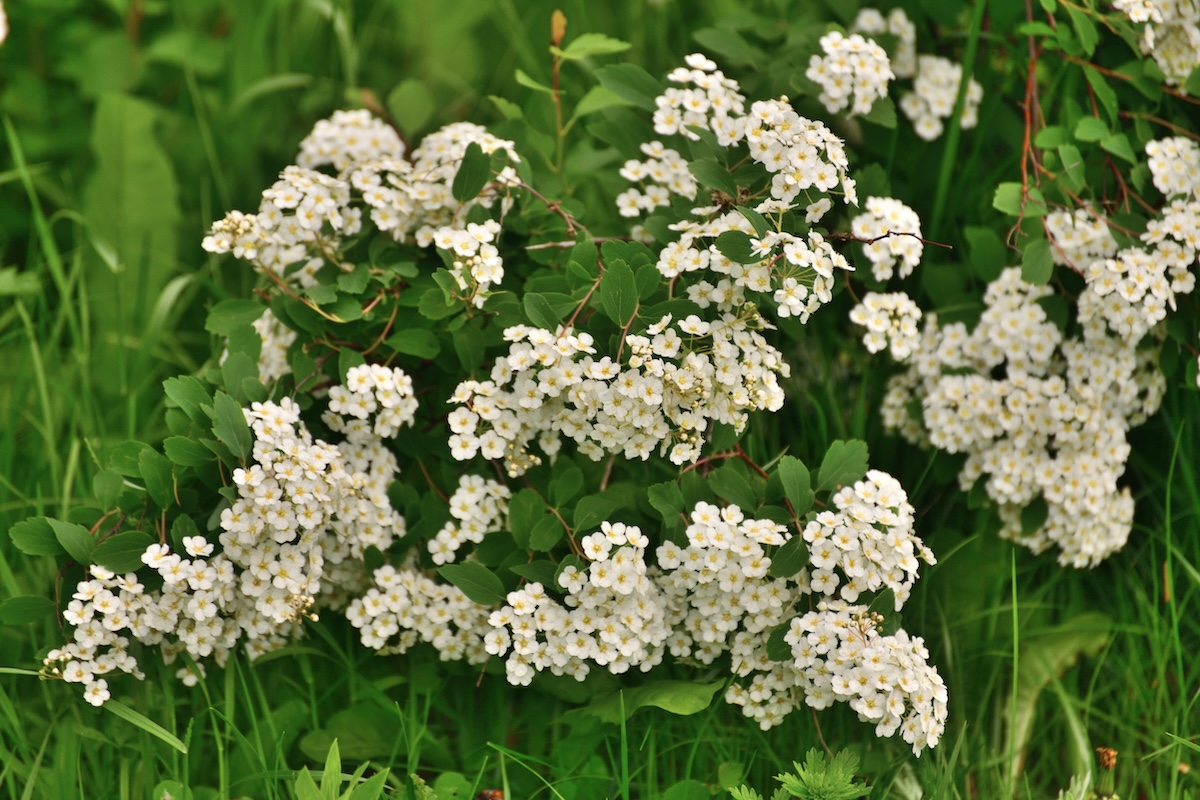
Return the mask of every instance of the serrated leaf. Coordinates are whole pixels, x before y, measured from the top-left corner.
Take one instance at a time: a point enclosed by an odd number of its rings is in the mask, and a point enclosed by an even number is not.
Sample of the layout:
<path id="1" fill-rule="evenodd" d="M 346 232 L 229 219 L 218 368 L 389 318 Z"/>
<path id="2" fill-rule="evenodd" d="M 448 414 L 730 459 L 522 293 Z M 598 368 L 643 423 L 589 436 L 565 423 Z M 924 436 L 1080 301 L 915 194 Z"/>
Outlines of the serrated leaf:
<path id="1" fill-rule="evenodd" d="M 460 564 L 451 564 L 440 567 L 437 571 L 440 576 L 458 588 L 471 600 L 485 606 L 502 603 L 506 597 L 503 584 L 495 574 L 480 564 L 472 562 L 467 562 Z"/>
<path id="2" fill-rule="evenodd" d="M 604 67 L 596 70 L 595 75 L 601 84 L 623 99 L 648 111 L 656 110 L 655 100 L 662 92 L 662 86 L 656 79 L 639 66 L 632 64 L 618 64 Z"/>
<path id="3" fill-rule="evenodd" d="M 128 440 L 113 447 L 109 454 L 109 466 L 125 477 L 140 478 L 140 456 L 143 451 L 150 449 L 147 444 L 132 440 Z"/>
<path id="4" fill-rule="evenodd" d="M 92 556 L 95 549 L 95 541 L 89 531 L 81 525 L 50 518 L 47 521 L 63 550 L 76 562 L 85 566 L 91 563 Z"/>
<path id="5" fill-rule="evenodd" d="M 0 624 L 7 625 L 21 625 L 40 621 L 53 615 L 55 611 L 54 602 L 45 596 L 16 596 L 7 599 L 0 604 Z"/>
<path id="6" fill-rule="evenodd" d="M 167 397 L 194 421 L 204 425 L 208 424 L 209 416 L 204 408 L 211 408 L 212 402 L 212 395 L 202 382 L 192 376 L 182 376 L 168 379 L 163 382 L 163 388 Z"/>
<path id="7" fill-rule="evenodd" d="M 1085 142 L 1097 142 L 1110 136 L 1110 131 L 1107 125 L 1097 117 L 1091 116 L 1085 116 L 1080 118 L 1076 124 L 1074 131 L 1074 135 L 1077 140 Z"/>
<path id="8" fill-rule="evenodd" d="M 490 177 L 491 167 L 491 159 L 476 142 L 472 142 L 467 147 L 452 184 L 452 197 L 460 202 L 465 202 L 478 196 Z"/>
<path id="9" fill-rule="evenodd" d="M 757 263 L 762 259 L 753 253 L 750 236 L 746 233 L 741 231 L 732 230 L 721 233 L 715 240 L 715 245 L 719 252 L 731 261 L 741 264 L 752 264 Z"/>
<path id="10" fill-rule="evenodd" d="M 575 38 L 566 48 L 560 49 L 552 46 L 551 50 L 564 59 L 571 60 L 578 60 L 597 55 L 607 55 L 627 51 L 631 45 L 626 42 L 598 33 L 585 33 Z"/>
<path id="11" fill-rule="evenodd" d="M 58 556 L 65 553 L 46 517 L 33 517 L 21 521 L 13 525 L 8 531 L 9 537 L 15 547 L 26 555 L 39 556 Z"/>
<path id="12" fill-rule="evenodd" d="M 230 449 L 235 456 L 243 459 L 250 453 L 253 442 L 252 435 L 241 407 L 228 395 L 223 392 L 217 392 L 214 399 L 214 419 L 212 430 L 215 436 Z"/>
<path id="13" fill-rule="evenodd" d="M 1053 273 L 1053 264 L 1050 242 L 1043 238 L 1028 243 L 1023 249 L 1021 275 L 1024 281 L 1032 285 L 1047 285 Z"/>
<path id="14" fill-rule="evenodd" d="M 256 361 L 244 352 L 229 353 L 222 367 L 222 378 L 226 391 L 240 403 L 248 402 L 243 388 L 243 381 L 248 378 L 257 378 L 259 374 Z"/>
<path id="15" fill-rule="evenodd" d="M 119 574 L 135 571 L 143 566 L 141 557 L 149 546 L 155 543 L 155 538 L 148 534 L 138 531 L 124 531 L 112 535 L 97 545 L 92 555 L 93 561 Z"/>
<path id="16" fill-rule="evenodd" d="M 688 163 L 688 168 L 691 173 L 701 185 L 721 192 L 731 198 L 736 198 L 738 194 L 737 186 L 728 169 L 713 158 L 704 158 Z"/>
<path id="17" fill-rule="evenodd" d="M 824 491 L 851 484 L 863 477 L 868 469 L 869 460 L 867 444 L 860 440 L 837 440 L 832 443 L 824 456 L 818 475 L 816 491 Z"/>
<path id="18" fill-rule="evenodd" d="M 793 511 L 797 517 L 801 517 L 811 509 L 814 497 L 809 470 L 800 460 L 786 454 L 780 460 L 777 466 L 777 470 L 784 493 L 792 507 Z"/>
<path id="19" fill-rule="evenodd" d="M 607 316 L 622 329 L 638 309 L 638 292 L 634 274 L 626 262 L 615 258 L 607 264 L 600 281 L 599 291 L 601 304 Z"/>

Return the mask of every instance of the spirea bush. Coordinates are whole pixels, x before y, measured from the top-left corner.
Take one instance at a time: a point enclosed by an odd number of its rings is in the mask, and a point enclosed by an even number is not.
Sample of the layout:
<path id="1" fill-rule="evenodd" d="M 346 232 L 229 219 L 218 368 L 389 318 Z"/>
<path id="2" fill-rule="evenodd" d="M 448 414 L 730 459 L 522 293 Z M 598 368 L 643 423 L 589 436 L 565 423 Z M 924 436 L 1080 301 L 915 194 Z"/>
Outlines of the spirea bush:
<path id="1" fill-rule="evenodd" d="M 599 64 L 628 49 L 624 42 L 586 32 L 567 42 L 559 19 L 551 52 L 554 86 L 522 79 L 555 116 L 554 137 L 538 133 L 521 107 L 497 97 L 500 126 L 455 122 L 409 144 L 387 120 L 365 109 L 341 110 L 316 123 L 254 210 L 228 212 L 199 244 L 231 269 L 255 272 L 255 295 L 214 304 L 206 327 L 220 342 L 201 372 L 165 381 L 170 436 L 159 446 L 130 442 L 113 449 L 95 484 L 97 503 L 65 520 L 32 517 L 11 532 L 25 553 L 62 557 L 64 641 L 44 656 L 43 675 L 81 685 L 86 701 L 100 706 L 151 657 L 174 663 L 188 685 L 241 649 L 252 659 L 302 637 L 319 616 L 344 615 L 364 647 L 395 659 L 420 646 L 528 686 L 545 673 L 585 681 L 599 670 L 651 688 L 660 675 L 689 676 L 701 697 L 719 680 L 726 700 L 767 730 L 798 709 L 844 702 L 882 738 L 899 733 L 917 754 L 938 743 L 947 722 L 947 690 L 920 635 L 895 624 L 924 564 L 937 563 L 904 486 L 871 463 L 865 441 L 827 441 L 819 452 L 795 452 L 772 417 L 790 411 L 807 363 L 851 358 L 892 374 L 873 414 L 910 444 L 958 455 L 960 488 L 994 504 L 1002 536 L 1075 567 L 1091 567 L 1120 550 L 1131 534 L 1135 500 L 1121 480 L 1131 450 L 1127 434 L 1159 408 L 1168 340 L 1196 349 L 1193 292 L 1200 235 L 1200 153 L 1195 134 L 1153 115 L 1151 104 L 1195 103 L 1200 43 L 1188 4 L 1145 2 L 1079 7 L 1044 0 L 1018 28 L 1030 47 L 1018 173 L 994 188 L 994 216 L 965 229 L 966 254 L 926 237 L 920 197 L 892 196 L 871 141 L 899 134 L 898 106 L 919 139 L 970 137 L 986 92 L 970 74 L 973 49 L 929 51 L 904 9 L 866 10 L 811 42 L 788 95 L 755 96 L 707 55 L 696 52 L 661 80 L 631 63 Z M 1089 102 L 1038 105 L 1037 59 L 1056 57 L 1070 65 Z M 565 146 L 580 141 L 606 155 L 590 170 L 568 168 Z M 947 266 L 975 277 L 977 291 L 934 291 Z M 813 342 L 841 343 L 842 352 L 811 352 Z M 932 253 L 942 271 L 922 273 Z"/>

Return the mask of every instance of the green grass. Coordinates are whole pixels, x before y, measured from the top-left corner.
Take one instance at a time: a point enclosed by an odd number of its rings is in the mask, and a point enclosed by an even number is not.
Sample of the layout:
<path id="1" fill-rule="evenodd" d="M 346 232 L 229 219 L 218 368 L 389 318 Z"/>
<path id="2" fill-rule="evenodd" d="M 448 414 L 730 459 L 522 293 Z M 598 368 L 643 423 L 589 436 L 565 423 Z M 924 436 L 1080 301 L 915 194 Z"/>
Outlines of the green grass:
<path id="1" fill-rule="evenodd" d="M 409 777 L 460 773 L 471 790 L 502 788 L 507 798 L 690 798 L 688 780 L 714 787 L 741 778 L 764 791 L 813 745 L 856 750 L 875 797 L 911 797 L 902 789 L 917 783 L 928 798 L 1050 797 L 1092 763 L 1092 748 L 1109 745 L 1120 752 L 1115 784 L 1122 797 L 1160 800 L 1200 795 L 1200 520 L 1200 395 L 1176 371 L 1161 414 L 1132 435 L 1135 452 L 1126 477 L 1138 499 L 1137 527 L 1126 550 L 1090 572 L 1069 571 L 996 540 L 991 511 L 970 508 L 955 487 L 951 459 L 913 451 L 881 436 L 874 415 L 880 381 L 862 363 L 815 364 L 794 404 L 774 423 L 806 455 L 836 436 L 864 436 L 873 443 L 873 466 L 891 471 L 914 491 L 921 533 L 938 554 L 905 611 L 905 625 L 923 635 L 951 691 L 951 722 L 942 744 L 917 761 L 902 744 L 879 741 L 844 708 L 795 715 L 765 734 L 721 702 L 690 718 L 644 709 L 617 727 L 577 713 L 570 682 L 519 692 L 497 675 L 439 663 L 432 651 L 381 659 L 361 649 L 350 626 L 330 614 L 286 653 L 251 664 L 240 656 L 190 690 L 174 680 L 176 666 L 146 665 L 147 681 L 123 681 L 115 696 L 133 713 L 90 708 L 70 688 L 29 673 L 62 637 L 56 622 L 0 627 L 0 795 L 16 798 L 146 797 L 164 781 L 191 786 L 195 797 L 290 798 L 296 769 L 320 770 L 335 736 L 346 773 L 362 762 L 390 770 L 388 789 L 395 797 L 416 797 Z M 207 1 L 146 15 L 132 44 L 130 22 L 106 5 L 57 12 L 53 3 L 8 9 L 14 31 L 0 55 L 0 112 L 5 118 L 0 200 L 3 263 L 37 282 L 0 300 L 0 531 L 30 515 L 65 515 L 90 489 L 99 456 L 119 440 L 164 436 L 160 382 L 168 375 L 195 370 L 210 356 L 203 309 L 220 299 L 249 292 L 250 272 L 206 258 L 197 245 L 207 225 L 227 209 L 250 207 L 314 119 L 364 96 L 348 87 L 368 87 L 384 102 L 392 85 L 416 75 L 428 91 L 428 110 L 410 134 L 460 118 L 495 119 L 486 95 L 514 96 L 516 67 L 542 79 L 551 2 L 442 5 Z M 980 116 L 989 136 L 963 134 L 920 151 L 921 161 L 941 164 L 935 175 L 898 171 L 895 185 L 925 196 L 938 232 L 956 244 L 963 224 L 988 212 L 994 175 L 1013 173 L 1013 151 L 996 144 L 1020 123 L 998 92 L 989 93 Z M 175 209 L 165 217 L 178 241 L 169 258 L 149 255 L 113 287 L 108 255 L 122 262 L 143 245 L 105 222 L 103 203 L 88 202 L 86 187 L 131 146 L 150 149 L 169 169 Z M 733 1 L 694 12 L 685 4 L 591 3 L 563 2 L 573 32 L 603 31 L 632 41 L 631 59 L 659 75 L 696 47 L 688 32 L 742 9 Z M 90 137 L 101 92 L 139 98 L 154 107 L 149 138 L 112 148 Z M 59 578 L 51 561 L 24 556 L 0 536 L 0 596 L 52 594 Z M 220 43 L 216 68 L 201 49 L 109 69 L 114 53 L 141 53 L 171 30 Z M 967 49 L 981 48 L 980 70 L 1004 83 L 1003 46 L 980 36 L 981 14 L 972 18 Z M 818 354 L 836 346 L 832 327 L 801 342 Z M 58 72 L 48 61 L 89 40 Z M 131 208 L 153 226 L 164 210 Z M 130 301 L 114 314 L 113 296 Z M 1024 736 L 1011 724 L 1025 714 Z"/>

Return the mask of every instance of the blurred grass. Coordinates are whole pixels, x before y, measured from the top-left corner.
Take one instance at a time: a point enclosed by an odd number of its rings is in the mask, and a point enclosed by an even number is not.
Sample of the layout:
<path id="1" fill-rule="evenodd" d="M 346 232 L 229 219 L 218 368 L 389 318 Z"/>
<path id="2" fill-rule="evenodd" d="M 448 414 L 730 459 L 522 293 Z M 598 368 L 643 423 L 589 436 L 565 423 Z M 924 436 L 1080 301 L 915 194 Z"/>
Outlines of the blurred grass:
<path id="1" fill-rule="evenodd" d="M 327 620 L 291 657 L 211 671 L 198 691 L 185 690 L 160 664 L 120 693 L 123 701 L 187 743 L 186 757 L 137 725 L 85 705 L 60 685 L 10 671 L 36 667 L 38 653 L 61 640 L 56 623 L 0 629 L 0 794 L 12 797 L 144 796 L 166 779 L 210 787 L 209 796 L 287 797 L 292 769 L 320 759 L 321 737 L 349 707 L 365 706 L 393 738 L 386 752 L 341 748 L 345 762 L 369 758 L 398 775 L 459 770 L 481 788 L 504 787 L 508 797 L 652 797 L 681 779 L 716 784 L 723 764 L 743 766 L 760 789 L 822 737 L 834 748 L 856 748 L 880 798 L 916 779 L 927 797 L 1053 796 L 1089 747 L 1108 745 L 1122 752 L 1117 785 L 1123 797 L 1174 798 L 1197 792 L 1197 777 L 1180 771 L 1196 754 L 1169 734 L 1194 741 L 1198 725 L 1200 599 L 1200 397 L 1175 375 L 1162 414 L 1134 434 L 1135 452 L 1127 477 L 1138 494 L 1138 527 L 1127 551 L 1089 573 L 1070 572 L 997 541 L 989 512 L 969 509 L 954 488 L 949 457 L 914 452 L 882 436 L 874 415 L 880 381 L 867 362 L 825 364 L 819 355 L 805 362 L 804 396 L 775 424 L 801 457 L 814 457 L 832 437 L 857 436 L 873 442 L 873 462 L 914 488 L 922 534 L 939 555 L 905 610 L 905 625 L 923 634 L 951 690 L 952 722 L 942 745 L 915 762 L 893 743 L 877 742 L 845 707 L 821 713 L 819 731 L 803 712 L 764 734 L 722 703 L 690 719 L 640 712 L 623 730 L 560 717 L 571 705 L 545 694 L 514 693 L 500 678 L 422 659 L 380 659 L 364 654 L 346 625 Z M 203 309 L 217 299 L 249 291 L 248 271 L 208 259 L 197 244 L 209 223 L 230 208 L 250 208 L 315 119 L 345 105 L 387 101 L 394 85 L 411 80 L 393 113 L 410 141 L 452 119 L 495 120 L 487 95 L 523 98 L 514 69 L 545 79 L 549 12 L 561 5 L 574 33 L 597 30 L 632 41 L 629 59 L 660 75 L 697 47 L 689 32 L 748 10 L 752 3 L 528 2 L 378 3 L 202 0 L 180 3 L 42 1 L 8 5 L 12 35 L 0 54 L 0 113 L 5 117 L 5 162 L 0 167 L 0 267 L 15 266 L 32 281 L 0 304 L 0 530 L 31 514 L 67 514 L 76 497 L 88 495 L 97 460 L 116 441 L 162 435 L 160 380 L 196 368 L 211 353 Z M 964 221 L 989 219 L 993 178 L 1016 165 L 1009 142 L 1020 120 L 1005 103 L 1003 86 L 1013 83 L 1002 46 L 983 36 L 977 71 L 987 88 L 979 133 L 946 146 L 893 137 L 875 158 L 890 166 L 895 190 L 945 212 L 939 229 L 955 245 Z M 1021 780 L 1013 784 L 1008 727 L 1025 649 L 1089 610 L 1108 616 L 1113 636 L 1098 656 L 1083 659 L 1039 692 Z M 52 563 L 25 557 L 0 538 L 0 585 L 4 596 L 45 593 L 57 580 Z M 162 200 L 138 219 L 101 220 L 125 164 L 156 185 Z M 97 142 L 94 125 L 106 101 L 149 114 L 144 123 Z M 805 332 L 799 345 L 814 353 L 835 351 L 833 326 Z M 778 75 L 748 73 L 748 94 L 779 83 Z M 143 237 L 165 226 L 173 243 L 146 250 Z M 759 4 L 758 11 L 775 16 L 785 4 Z"/>

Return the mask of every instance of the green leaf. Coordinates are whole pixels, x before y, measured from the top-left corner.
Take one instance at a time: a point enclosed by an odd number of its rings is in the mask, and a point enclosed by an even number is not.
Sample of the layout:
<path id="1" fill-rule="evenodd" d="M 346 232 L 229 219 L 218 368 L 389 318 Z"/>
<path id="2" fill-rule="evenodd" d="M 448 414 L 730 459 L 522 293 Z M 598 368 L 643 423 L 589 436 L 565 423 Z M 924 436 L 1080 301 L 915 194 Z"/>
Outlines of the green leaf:
<path id="1" fill-rule="evenodd" d="M 868 112 L 858 118 L 888 129 L 895 129 L 899 123 L 894 102 L 888 97 L 884 96 L 875 100 Z"/>
<path id="2" fill-rule="evenodd" d="M 338 791 L 340 787 L 342 778 L 341 759 L 336 737 L 330 746 L 322 773 L 320 784 L 320 789 L 326 800 L 337 800 Z"/>
<path id="3" fill-rule="evenodd" d="M 613 106 L 626 105 L 627 101 L 604 86 L 593 86 L 576 104 L 572 112 L 571 121 L 575 120 Z"/>
<path id="4" fill-rule="evenodd" d="M 265 311 L 263 304 L 255 300 L 235 299 L 226 299 L 217 303 L 209 312 L 205 322 L 205 330 L 221 336 L 229 336 L 239 329 L 249 326 L 259 318 Z"/>
<path id="5" fill-rule="evenodd" d="M 51 525 L 46 517 L 31 517 L 15 524 L 8 531 L 9 537 L 15 547 L 26 555 L 39 556 L 58 556 L 63 554 L 64 550 L 60 544 Z"/>
<path id="6" fill-rule="evenodd" d="M 492 102 L 504 117 L 507 120 L 519 119 L 523 117 L 523 112 L 519 105 L 505 98 L 493 95 L 488 95 L 488 99 Z"/>
<path id="7" fill-rule="evenodd" d="M 993 207 L 1009 216 L 1018 217 L 1022 215 L 1022 205 L 1021 184 L 1014 182 L 1006 182 L 998 185 L 993 200 Z M 1024 206 L 1023 212 L 1025 217 L 1038 217 L 1045 216 L 1048 211 L 1043 194 L 1035 187 L 1029 187 L 1028 194 L 1028 201 Z"/>
<path id="8" fill-rule="evenodd" d="M 752 224 L 755 230 L 757 237 L 761 237 L 771 230 L 771 226 L 763 215 L 753 209 L 746 206 L 737 206 L 737 210 Z"/>
<path id="9" fill-rule="evenodd" d="M 491 159 L 481 148 L 477 143 L 473 142 L 468 145 L 452 185 L 452 196 L 461 203 L 475 198 L 485 186 L 490 176 L 491 168 Z"/>
<path id="10" fill-rule="evenodd" d="M 418 313 L 427 319 L 437 321 L 456 314 L 461 308 L 460 304 L 447 301 L 442 290 L 436 287 L 428 289 L 421 297 L 418 306 Z"/>
<path id="11" fill-rule="evenodd" d="M 1074 135 L 1077 140 L 1085 142 L 1097 142 L 1109 137 L 1111 133 L 1107 125 L 1098 117 L 1085 116 L 1079 119 L 1075 126 Z"/>
<path id="12" fill-rule="evenodd" d="M 237 456 L 244 459 L 251 451 L 253 439 L 241 407 L 229 395 L 218 391 L 214 399 L 214 422 L 212 428 L 213 434 Z"/>
<path id="13" fill-rule="evenodd" d="M 722 233 L 715 239 L 715 246 L 724 256 L 735 263 L 744 264 L 756 264 L 762 259 L 753 253 L 750 236 L 743 231 L 730 230 Z"/>
<path id="14" fill-rule="evenodd" d="M 704 51 L 721 56 L 721 61 L 735 65 L 754 65 L 764 52 L 751 44 L 736 30 L 731 27 L 723 26 L 712 28 L 705 28 L 694 32 L 693 37 L 702 47 Z"/>
<path id="15" fill-rule="evenodd" d="M 201 381 L 191 376 L 169 378 L 163 382 L 164 391 L 169 400 L 185 412 L 190 419 L 201 424 L 207 425 L 209 421 L 209 414 L 203 409 L 212 407 L 212 395 Z"/>
<path id="16" fill-rule="evenodd" d="M 525 488 L 516 493 L 509 502 L 508 517 L 509 529 L 520 548 L 525 549 L 529 547 L 529 538 L 534 526 L 548 514 L 546 505 L 536 491 L 531 488 Z"/>
<path id="17" fill-rule="evenodd" d="M 824 457 L 819 470 L 816 491 L 824 491 L 851 484 L 863 477 L 868 469 L 868 448 L 866 443 L 860 440 L 837 440 L 831 444 Z"/>
<path id="18" fill-rule="evenodd" d="M 736 505 L 749 515 L 759 504 L 757 496 L 746 478 L 731 465 L 726 465 L 712 472 L 708 477 L 709 486 L 720 497 L 728 502 Z"/>
<path id="19" fill-rule="evenodd" d="M 790 538 L 771 555 L 771 565 L 769 571 L 772 577 L 783 578 L 789 578 L 795 575 L 806 566 L 809 560 L 809 552 L 804 537 L 794 535 Z"/>
<path id="20" fill-rule="evenodd" d="M 256 361 L 244 352 L 230 353 L 222 366 L 222 378 L 226 389 L 232 397 L 240 403 L 247 401 L 243 388 L 243 382 L 248 378 L 257 379 L 259 374 Z"/>
<path id="21" fill-rule="evenodd" d="M 621 500 L 613 495 L 600 494 L 584 497 L 577 504 L 574 510 L 573 517 L 574 529 L 581 533 L 597 528 L 600 524 L 608 519 L 609 515 L 621 506 Z"/>
<path id="22" fill-rule="evenodd" d="M 1094 22 L 1083 12 L 1073 7 L 1068 6 L 1067 11 L 1084 52 L 1089 57 L 1093 54 L 1099 39 L 1099 33 Z"/>
<path id="23" fill-rule="evenodd" d="M 139 455 L 139 471 L 149 494 L 154 503 L 161 508 L 167 508 L 174 504 L 174 484 L 171 460 L 152 449 L 147 448 Z"/>
<path id="24" fill-rule="evenodd" d="M 510 571 L 530 582 L 538 582 L 548 589 L 557 587 L 555 581 L 558 565 L 548 560 L 538 560 L 533 562 L 514 565 L 507 567 Z"/>
<path id="25" fill-rule="evenodd" d="M 1085 185 L 1085 169 L 1080 151 L 1074 145 L 1068 144 L 1058 146 L 1057 151 L 1062 164 L 1062 170 L 1060 174 L 1060 178 L 1067 189 L 1076 193 L 1081 192 Z"/>
<path id="26" fill-rule="evenodd" d="M 0 604 L 0 624 L 7 625 L 21 625 L 40 621 L 55 614 L 55 606 L 53 601 L 43 596 L 17 596 L 8 598 Z"/>
<path id="27" fill-rule="evenodd" d="M 129 440 L 116 445 L 109 453 L 109 466 L 125 477 L 140 478 L 140 456 L 142 452 L 151 448 L 143 442 Z"/>
<path id="28" fill-rule="evenodd" d="M 1051 149 L 1060 146 L 1068 141 L 1067 129 L 1060 125 L 1049 125 L 1039 130 L 1034 139 L 1034 144 L 1038 147 L 1044 149 Z"/>
<path id="29" fill-rule="evenodd" d="M 662 86 L 657 80 L 642 68 L 633 64 L 618 64 L 604 67 L 596 70 L 595 75 L 602 85 L 629 102 L 648 111 L 656 110 L 655 100 L 662 92 Z"/>
<path id="30" fill-rule="evenodd" d="M 1049 510 L 1048 504 L 1044 497 L 1038 496 L 1021 510 L 1021 528 L 1023 536 L 1030 536 L 1040 530 L 1048 518 Z"/>
<path id="31" fill-rule="evenodd" d="M 63 550 L 76 562 L 85 566 L 92 563 L 92 558 L 95 548 L 95 541 L 89 531 L 81 525 L 62 521 L 51 518 L 47 520 Z"/>
<path id="32" fill-rule="evenodd" d="M 550 494 L 556 505 L 561 506 L 567 503 L 577 495 L 584 485 L 584 478 L 582 470 L 572 465 L 558 471 L 550 486 Z M 556 466 L 561 466 L 561 462 Z"/>
<path id="33" fill-rule="evenodd" d="M 777 470 L 784 493 L 792 507 L 793 511 L 797 517 L 802 517 L 811 509 L 814 497 L 809 470 L 800 460 L 786 454 L 780 460 L 777 466 Z"/>
<path id="34" fill-rule="evenodd" d="M 731 198 L 736 198 L 738 194 L 737 186 L 729 170 L 714 158 L 704 158 L 688 163 L 688 169 L 701 185 L 719 191 Z"/>
<path id="35" fill-rule="evenodd" d="M 149 734 L 159 739 L 183 755 L 188 755 L 188 750 L 184 743 L 164 728 L 137 711 L 115 700 L 110 700 L 103 703 L 103 708 L 118 717 L 134 725 Z"/>
<path id="36" fill-rule="evenodd" d="M 472 562 L 466 562 L 461 564 L 450 564 L 440 567 L 437 571 L 440 576 L 458 588 L 471 600 L 485 606 L 501 603 L 505 600 L 506 595 L 503 584 L 495 574 L 480 564 Z"/>
<path id="37" fill-rule="evenodd" d="M 772 629 L 768 638 L 767 647 L 768 658 L 772 661 L 792 661 L 794 657 L 790 646 L 785 640 L 785 636 L 789 631 L 791 623 L 790 619 Z"/>
<path id="38" fill-rule="evenodd" d="M 1120 158 L 1131 164 L 1137 164 L 1137 158 L 1125 133 L 1111 135 L 1100 142 L 1100 147 L 1107 152 Z"/>
<path id="39" fill-rule="evenodd" d="M 1200 65 L 1192 69 L 1182 87 L 1183 91 L 1192 97 L 1200 97 Z"/>
<path id="40" fill-rule="evenodd" d="M 518 68 L 515 73 L 516 80 L 518 84 L 542 93 L 554 94 L 554 90 L 550 87 L 534 79 Z"/>
<path id="41" fill-rule="evenodd" d="M 115 507 L 121 494 L 125 488 L 124 478 L 113 469 L 101 469 L 93 479 L 92 490 L 100 507 L 107 510 Z"/>
<path id="42" fill-rule="evenodd" d="M 544 295 L 535 293 L 525 293 L 522 303 L 526 315 L 534 326 L 554 332 L 557 328 L 560 317 L 555 312 L 550 303 Z"/>
<path id="43" fill-rule="evenodd" d="M 974 270 L 981 279 L 989 282 L 998 277 L 1008 262 L 1008 253 L 1003 242 L 998 234 L 990 228 L 978 226 L 968 226 L 963 230 L 968 246 L 969 259 Z"/>
<path id="44" fill-rule="evenodd" d="M 694 779 L 684 779 L 670 786 L 661 796 L 663 800 L 711 800 L 712 793 L 707 784 Z"/>
<path id="45" fill-rule="evenodd" d="M 1023 250 L 1021 275 L 1025 282 L 1034 285 L 1047 285 L 1053 273 L 1053 265 L 1050 242 L 1045 237 L 1028 243 Z"/>
<path id="46" fill-rule="evenodd" d="M 567 60 L 578 60 L 597 55 L 608 55 L 626 51 L 632 46 L 626 42 L 598 33 L 584 33 L 576 38 L 565 48 L 551 47 L 551 51 L 560 57 Z"/>
<path id="47" fill-rule="evenodd" d="M 1116 94 L 1103 75 L 1094 69 L 1084 69 L 1085 76 L 1101 106 L 1103 106 L 1111 123 L 1116 124 L 1118 120 L 1118 103 Z"/>
<path id="48" fill-rule="evenodd" d="M 432 331 L 422 328 L 409 328 L 398 331 L 386 339 L 384 344 L 398 353 L 412 356 L 426 360 L 433 360 L 440 351 L 441 345 L 440 340 Z"/>
<path id="49" fill-rule="evenodd" d="M 661 514 L 665 523 L 677 519 L 684 509 L 685 503 L 682 491 L 677 483 L 672 481 L 651 485 L 648 490 L 648 499 L 652 507 Z"/>
<path id="50" fill-rule="evenodd" d="M 135 571 L 143 566 L 141 557 L 149 546 L 155 543 L 155 539 L 149 534 L 138 531 L 124 531 L 112 535 L 96 546 L 92 557 L 94 562 L 119 574 Z"/>
<path id="51" fill-rule="evenodd" d="M 411 136 L 421 130 L 432 117 L 437 108 L 436 101 L 426 82 L 416 78 L 409 78 L 398 84 L 388 93 L 386 100 L 388 112 L 403 131 Z"/>
<path id="52" fill-rule="evenodd" d="M 540 552 L 548 552 L 563 538 L 564 528 L 558 518 L 553 515 L 547 515 L 542 518 L 534 525 L 529 534 L 529 549 Z"/>
<path id="53" fill-rule="evenodd" d="M 724 685 L 722 681 L 707 683 L 662 680 L 649 682 L 632 689 L 622 690 L 599 699 L 582 708 L 567 712 L 566 716 L 585 714 L 594 716 L 603 721 L 619 724 L 641 708 L 656 707 L 674 714 L 686 716 L 698 713 L 709 707 L 713 699 Z"/>
<path id="54" fill-rule="evenodd" d="M 638 292 L 634 274 L 626 262 L 615 258 L 607 264 L 599 285 L 600 301 L 607 316 L 622 329 L 638 309 Z"/>

